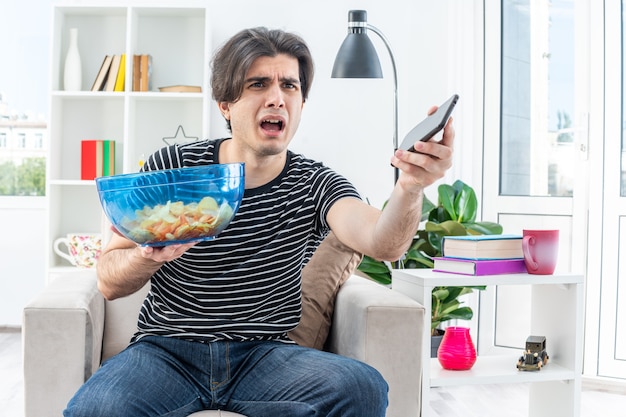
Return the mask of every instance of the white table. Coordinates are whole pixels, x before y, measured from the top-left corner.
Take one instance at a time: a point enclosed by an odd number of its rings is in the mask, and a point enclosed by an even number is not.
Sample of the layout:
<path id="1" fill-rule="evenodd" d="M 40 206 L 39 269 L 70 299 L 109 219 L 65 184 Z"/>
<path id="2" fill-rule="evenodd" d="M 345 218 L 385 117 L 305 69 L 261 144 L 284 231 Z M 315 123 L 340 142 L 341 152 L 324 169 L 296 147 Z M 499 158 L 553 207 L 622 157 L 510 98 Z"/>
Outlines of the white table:
<path id="1" fill-rule="evenodd" d="M 529 417 L 580 417 L 580 398 L 582 374 L 583 316 L 583 276 L 575 274 L 543 275 L 516 274 L 481 276 L 468 276 L 435 272 L 427 269 L 393 270 L 392 288 L 420 302 L 427 311 L 431 311 L 431 292 L 435 286 L 472 286 L 531 285 L 531 314 L 529 318 L 532 335 L 546 336 L 547 350 L 550 357 L 549 363 L 540 371 L 518 371 L 515 365 L 522 351 L 504 355 L 481 355 L 480 351 L 475 365 L 469 371 L 451 371 L 443 369 L 436 358 L 430 359 L 430 315 L 426 314 L 422 347 L 424 364 L 422 387 L 422 417 L 429 417 L 430 388 L 437 387 L 477 384 L 530 383 L 529 396 Z"/>

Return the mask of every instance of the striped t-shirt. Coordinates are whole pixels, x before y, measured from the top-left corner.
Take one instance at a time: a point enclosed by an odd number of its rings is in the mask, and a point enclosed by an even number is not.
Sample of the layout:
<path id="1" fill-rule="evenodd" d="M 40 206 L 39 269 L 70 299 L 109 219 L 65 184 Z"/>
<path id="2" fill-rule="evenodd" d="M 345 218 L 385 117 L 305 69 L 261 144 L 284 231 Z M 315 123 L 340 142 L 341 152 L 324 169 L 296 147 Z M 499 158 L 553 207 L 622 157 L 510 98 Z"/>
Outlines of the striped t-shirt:
<path id="1" fill-rule="evenodd" d="M 280 175 L 269 183 L 255 189 L 246 189 L 241 205 L 233 220 L 217 239 L 198 243 L 179 258 L 163 265 L 151 278 L 151 288 L 141 308 L 135 340 L 147 335 L 158 335 L 203 341 L 232 340 L 287 340 L 286 334 L 298 324 L 301 312 L 301 270 L 330 229 L 325 218 L 333 203 L 342 198 L 349 197 L 360 198 L 354 187 L 343 177 L 319 163 L 288 151 L 286 165 Z M 206 140 L 183 145 L 173 145 L 159 150 L 147 160 L 143 170 L 179 168 L 218 163 L 218 149 L 223 140 L 211 141 Z"/>

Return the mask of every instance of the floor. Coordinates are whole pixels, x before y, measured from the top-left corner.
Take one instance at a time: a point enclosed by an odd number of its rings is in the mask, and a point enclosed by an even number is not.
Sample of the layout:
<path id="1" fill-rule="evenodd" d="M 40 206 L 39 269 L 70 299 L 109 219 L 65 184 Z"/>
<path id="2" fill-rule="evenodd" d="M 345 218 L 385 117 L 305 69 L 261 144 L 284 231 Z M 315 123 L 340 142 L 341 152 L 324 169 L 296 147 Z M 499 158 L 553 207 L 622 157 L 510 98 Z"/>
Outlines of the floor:
<path id="1" fill-rule="evenodd" d="M 0 417 L 23 417 L 23 390 L 21 338 L 21 333 L 19 328 L 0 328 Z"/>
<path id="2" fill-rule="evenodd" d="M 528 386 L 524 384 L 506 384 L 504 385 L 482 385 L 441 388 L 434 390 L 430 404 L 432 417 L 528 417 Z M 626 386 L 621 394 L 597 389 L 584 388 L 581 397 L 581 417 L 626 417 Z"/>
<path id="3" fill-rule="evenodd" d="M 507 385 L 483 385 L 433 389 L 430 405 L 432 417 L 527 417 L 527 403 L 524 399 L 528 392 L 528 386 L 523 384 Z M 19 328 L 0 328 L 0 417 L 23 417 L 23 381 L 22 374 L 21 333 Z M 604 387 L 597 385 L 590 387 L 588 382 L 583 389 L 581 404 L 581 417 L 624 417 L 626 413 L 626 386 L 610 386 Z"/>

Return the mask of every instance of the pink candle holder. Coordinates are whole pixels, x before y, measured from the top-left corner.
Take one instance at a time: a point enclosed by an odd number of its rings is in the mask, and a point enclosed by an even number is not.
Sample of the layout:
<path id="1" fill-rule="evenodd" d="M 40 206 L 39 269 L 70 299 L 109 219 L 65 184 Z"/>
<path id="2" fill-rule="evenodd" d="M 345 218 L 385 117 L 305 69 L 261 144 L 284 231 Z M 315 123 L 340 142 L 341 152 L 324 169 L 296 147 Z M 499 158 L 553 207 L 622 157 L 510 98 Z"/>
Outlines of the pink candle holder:
<path id="1" fill-rule="evenodd" d="M 440 363 L 443 368 L 449 370 L 467 370 L 471 369 L 475 362 L 477 357 L 476 350 L 469 332 L 470 329 L 465 327 L 449 326 L 446 330 L 440 345 L 437 356 Z"/>

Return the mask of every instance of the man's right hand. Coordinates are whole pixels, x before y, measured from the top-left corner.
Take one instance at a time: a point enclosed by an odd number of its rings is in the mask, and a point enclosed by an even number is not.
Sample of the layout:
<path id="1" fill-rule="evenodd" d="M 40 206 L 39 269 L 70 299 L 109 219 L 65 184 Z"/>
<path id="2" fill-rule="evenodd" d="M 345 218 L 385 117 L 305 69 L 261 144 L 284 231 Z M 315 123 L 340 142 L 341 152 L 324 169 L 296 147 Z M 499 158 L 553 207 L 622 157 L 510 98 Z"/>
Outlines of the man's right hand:
<path id="1" fill-rule="evenodd" d="M 157 247 L 139 247 L 141 254 L 144 258 L 150 259 L 154 261 L 159 263 L 163 263 L 171 261 L 178 258 L 190 248 L 194 246 L 198 242 L 190 242 L 192 243 L 178 244 L 174 244 L 165 246 Z"/>

